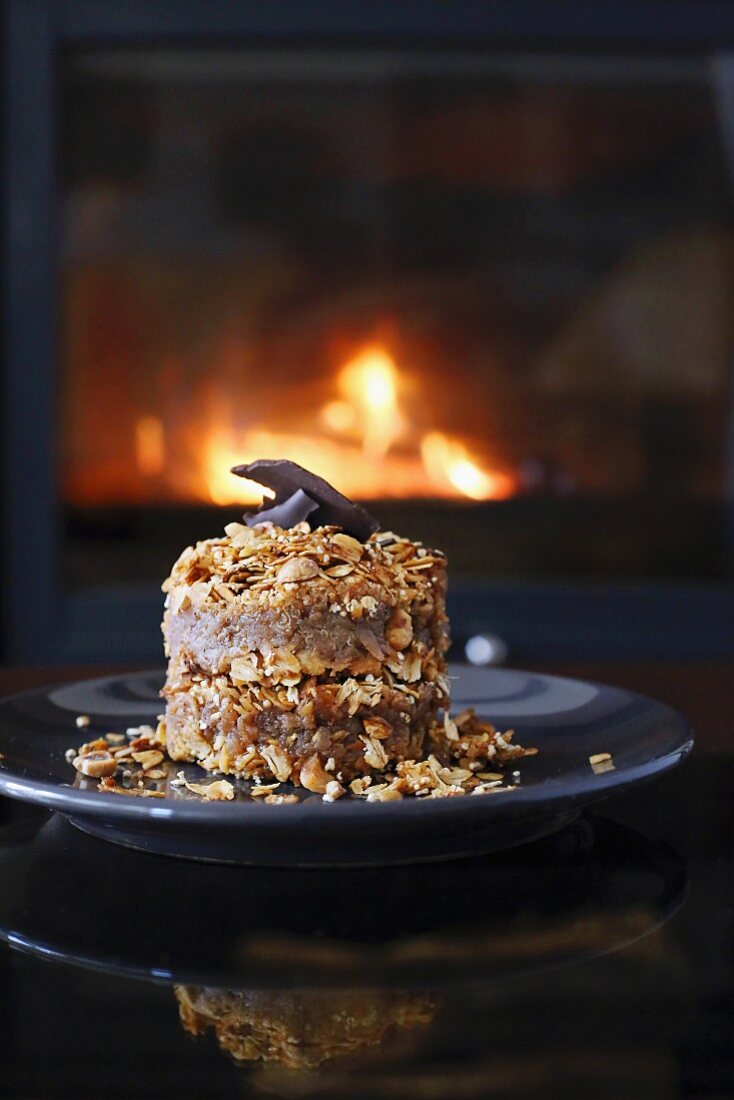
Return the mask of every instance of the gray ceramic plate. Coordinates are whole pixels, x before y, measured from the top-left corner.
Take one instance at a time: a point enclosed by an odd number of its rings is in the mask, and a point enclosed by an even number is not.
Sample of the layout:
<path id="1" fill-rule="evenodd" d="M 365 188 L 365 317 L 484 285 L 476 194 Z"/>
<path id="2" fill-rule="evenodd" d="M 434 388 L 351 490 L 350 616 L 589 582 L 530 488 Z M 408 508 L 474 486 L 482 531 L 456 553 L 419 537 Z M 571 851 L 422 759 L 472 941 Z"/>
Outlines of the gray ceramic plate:
<path id="1" fill-rule="evenodd" d="M 0 701 L 0 793 L 59 810 L 85 831 L 119 844 L 168 855 L 230 863 L 293 866 L 329 866 L 400 863 L 446 859 L 500 850 L 550 834 L 573 820 L 583 806 L 671 768 L 687 755 L 694 742 L 686 719 L 667 706 L 626 690 L 522 671 L 469 669 L 457 666 L 452 669 L 454 705 L 470 705 L 501 728 L 514 727 L 519 743 L 539 748 L 538 755 L 520 760 L 521 781 L 515 790 L 446 799 L 370 803 L 348 796 L 331 805 L 308 793 L 296 804 L 266 805 L 250 797 L 245 783 L 233 802 L 210 803 L 173 791 L 164 799 L 136 799 L 79 788 L 64 752 L 82 739 L 74 719 L 79 713 L 91 716 L 84 738 L 153 721 L 161 706 L 158 694 L 163 674 L 151 672 L 90 680 L 28 692 Z M 613 769 L 597 775 L 588 762 L 590 755 L 612 753 Z M 194 765 L 186 768 L 187 777 L 206 781 L 207 775 Z"/>

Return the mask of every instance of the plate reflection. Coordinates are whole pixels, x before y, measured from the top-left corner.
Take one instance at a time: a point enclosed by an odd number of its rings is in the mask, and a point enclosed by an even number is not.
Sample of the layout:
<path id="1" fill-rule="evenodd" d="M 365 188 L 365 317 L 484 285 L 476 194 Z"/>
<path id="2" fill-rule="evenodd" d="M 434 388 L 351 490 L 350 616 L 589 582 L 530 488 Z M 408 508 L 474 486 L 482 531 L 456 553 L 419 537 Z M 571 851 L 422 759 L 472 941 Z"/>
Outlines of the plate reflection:
<path id="1" fill-rule="evenodd" d="M 582 818 L 560 834 L 512 852 L 460 862 L 399 868 L 322 871 L 267 870 L 190 864 L 116 849 L 78 832 L 64 820 L 18 808 L 16 821 L 0 825 L 0 872 L 19 885 L 11 896 L 0 897 L 0 935 L 14 947 L 89 970 L 109 981 L 129 977 L 144 979 L 141 991 L 164 983 L 171 1017 L 177 1008 L 192 1055 L 203 1064 L 224 1059 L 249 1088 L 272 1095 L 428 1096 L 561 1095 L 571 1018 L 575 1035 L 588 1024 L 587 1049 L 580 1064 L 575 1046 L 574 1083 L 580 1070 L 588 1075 L 590 1097 L 603 1078 L 610 1087 L 600 1095 L 658 1095 L 662 1072 L 649 1045 L 620 1062 L 608 1046 L 632 992 L 640 1004 L 668 979 L 665 924 L 686 898 L 686 872 L 681 858 L 670 847 L 601 817 Z M 603 1037 L 596 1030 L 600 1012 L 605 1020 Z"/>

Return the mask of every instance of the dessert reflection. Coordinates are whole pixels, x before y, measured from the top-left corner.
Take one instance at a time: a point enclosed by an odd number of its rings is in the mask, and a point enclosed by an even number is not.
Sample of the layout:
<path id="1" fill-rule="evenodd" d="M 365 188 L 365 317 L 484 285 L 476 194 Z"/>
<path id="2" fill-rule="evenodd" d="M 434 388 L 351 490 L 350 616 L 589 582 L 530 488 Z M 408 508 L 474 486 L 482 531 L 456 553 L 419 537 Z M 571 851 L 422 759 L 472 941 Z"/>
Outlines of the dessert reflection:
<path id="1" fill-rule="evenodd" d="M 327 995 L 317 992 L 244 991 L 177 985 L 174 989 L 183 1028 L 193 1037 L 201 1036 L 211 1029 L 218 1045 L 238 1063 L 261 1063 L 295 1071 L 313 1071 L 328 1063 L 362 1054 L 369 1048 L 380 1047 L 399 1036 L 404 1038 L 416 1028 L 424 1028 L 434 1019 L 437 1001 L 428 994 L 385 991 L 334 991 Z"/>

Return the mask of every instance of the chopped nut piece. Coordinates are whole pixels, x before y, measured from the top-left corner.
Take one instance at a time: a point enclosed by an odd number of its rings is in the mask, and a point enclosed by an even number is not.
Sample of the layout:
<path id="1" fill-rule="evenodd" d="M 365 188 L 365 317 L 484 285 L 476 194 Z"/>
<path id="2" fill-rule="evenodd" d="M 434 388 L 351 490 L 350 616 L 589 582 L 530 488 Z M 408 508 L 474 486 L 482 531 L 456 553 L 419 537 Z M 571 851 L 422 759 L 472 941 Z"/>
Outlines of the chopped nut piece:
<path id="1" fill-rule="evenodd" d="M 304 557 L 296 557 L 285 562 L 280 568 L 276 576 L 277 583 L 299 583 L 303 581 L 309 580 L 317 576 L 319 572 L 319 568 L 315 561 L 310 558 Z"/>
<path id="2" fill-rule="evenodd" d="M 396 608 L 392 614 L 386 628 L 386 638 L 389 644 L 396 650 L 402 651 L 408 647 L 413 639 L 413 628 L 411 616 L 404 609 Z"/>
<path id="3" fill-rule="evenodd" d="M 314 754 L 307 759 L 300 772 L 300 783 L 307 789 L 315 793 L 325 794 L 327 787 L 332 781 L 332 778 L 321 765 L 318 754 Z"/>
<path id="4" fill-rule="evenodd" d="M 75 723 L 78 728 L 84 728 L 90 726 L 90 716 L 85 714 L 81 714 L 76 717 Z"/>
<path id="5" fill-rule="evenodd" d="M 83 744 L 78 750 L 78 755 L 85 755 L 92 752 L 103 751 L 107 751 L 109 748 L 107 741 L 103 738 L 97 738 L 91 742 Z"/>
<path id="6" fill-rule="evenodd" d="M 76 770 L 85 775 L 94 778 L 108 777 L 113 775 L 117 767 L 117 762 L 111 754 L 103 751 L 94 751 L 75 757 L 73 765 Z"/>
<path id="7" fill-rule="evenodd" d="M 327 783 L 325 792 L 322 797 L 322 800 L 328 802 L 333 802 L 342 797 L 345 793 L 345 789 L 339 782 L 332 780 L 331 782 Z"/>

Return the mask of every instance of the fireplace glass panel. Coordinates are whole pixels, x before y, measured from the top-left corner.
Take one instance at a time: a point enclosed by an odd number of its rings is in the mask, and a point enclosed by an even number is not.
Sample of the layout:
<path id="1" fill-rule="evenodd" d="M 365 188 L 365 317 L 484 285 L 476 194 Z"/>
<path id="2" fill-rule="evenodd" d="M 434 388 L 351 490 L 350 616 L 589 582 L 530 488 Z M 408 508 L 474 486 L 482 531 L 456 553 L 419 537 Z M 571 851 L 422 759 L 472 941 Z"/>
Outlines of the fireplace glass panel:
<path id="1" fill-rule="evenodd" d="M 732 244 L 730 205 L 715 70 L 701 61 L 426 51 L 155 49 L 74 51 L 62 66 L 60 173 L 60 472 L 66 579 L 74 585 L 160 579 L 183 544 L 212 533 L 259 497 L 255 487 L 228 474 L 230 465 L 262 457 L 292 457 L 373 506 L 386 524 L 445 546 L 458 573 L 496 577 L 712 578 L 731 569 L 725 506 L 727 446 L 731 412 Z"/>

